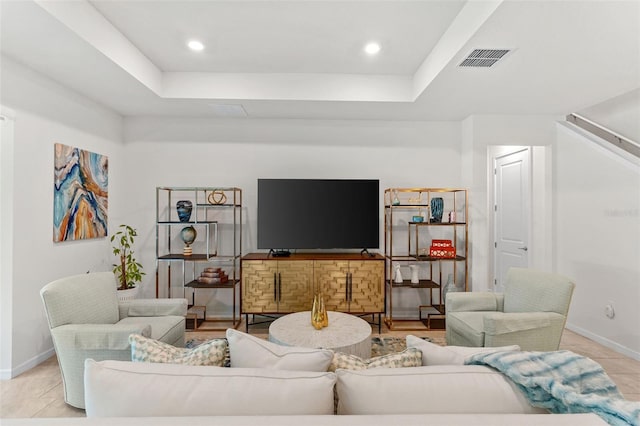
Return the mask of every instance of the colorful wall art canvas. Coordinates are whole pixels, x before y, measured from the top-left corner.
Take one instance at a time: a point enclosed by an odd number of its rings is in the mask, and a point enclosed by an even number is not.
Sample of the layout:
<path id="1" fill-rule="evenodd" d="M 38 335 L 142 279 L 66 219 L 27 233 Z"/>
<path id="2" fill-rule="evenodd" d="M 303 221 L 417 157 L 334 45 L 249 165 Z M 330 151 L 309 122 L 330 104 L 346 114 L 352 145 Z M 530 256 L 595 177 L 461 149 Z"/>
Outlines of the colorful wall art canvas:
<path id="1" fill-rule="evenodd" d="M 53 238 L 55 242 L 103 237 L 107 236 L 108 180 L 108 157 L 78 148 L 56 143 L 54 157 L 54 234 Z"/>

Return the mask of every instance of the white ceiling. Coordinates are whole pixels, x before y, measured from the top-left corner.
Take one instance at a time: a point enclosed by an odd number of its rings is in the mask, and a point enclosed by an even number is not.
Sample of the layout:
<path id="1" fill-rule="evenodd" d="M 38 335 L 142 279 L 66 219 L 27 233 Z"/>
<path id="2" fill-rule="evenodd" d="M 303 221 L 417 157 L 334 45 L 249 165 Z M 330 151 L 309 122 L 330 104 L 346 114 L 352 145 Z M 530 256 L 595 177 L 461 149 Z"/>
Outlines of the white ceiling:
<path id="1" fill-rule="evenodd" d="M 214 117 L 225 115 L 216 104 L 242 105 L 250 118 L 365 119 L 411 120 L 460 120 L 472 114 L 541 114 L 566 115 L 640 88 L 640 1 L 522 1 L 518 0 L 332 1 L 242 1 L 150 1 L 134 0 L 16 1 L 0 0 L 0 47 L 3 54 L 126 116 L 155 115 Z M 508 48 L 514 50 L 492 68 L 483 69 L 457 67 L 463 57 L 475 48 Z M 383 50 L 374 59 L 361 52 L 365 42 L 378 40 Z M 189 51 L 184 43 L 193 37 L 202 41 L 206 47 L 201 53 Z"/>

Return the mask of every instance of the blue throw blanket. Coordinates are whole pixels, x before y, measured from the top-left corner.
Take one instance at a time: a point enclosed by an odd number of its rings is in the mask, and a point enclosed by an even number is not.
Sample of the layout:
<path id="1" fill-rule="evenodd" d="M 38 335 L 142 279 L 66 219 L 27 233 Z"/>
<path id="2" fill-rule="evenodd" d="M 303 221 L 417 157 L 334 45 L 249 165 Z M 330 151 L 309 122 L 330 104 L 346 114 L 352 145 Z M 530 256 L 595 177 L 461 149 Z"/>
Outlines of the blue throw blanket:
<path id="1" fill-rule="evenodd" d="M 492 367 L 509 377 L 523 392 L 533 406 L 547 409 L 553 413 L 578 413 L 593 412 L 597 414 L 611 425 L 640 425 L 640 403 L 625 400 L 613 382 L 598 363 L 588 358 L 569 351 L 537 352 L 515 351 L 498 352 L 477 354 L 467 359 L 465 364 L 486 365 Z"/>

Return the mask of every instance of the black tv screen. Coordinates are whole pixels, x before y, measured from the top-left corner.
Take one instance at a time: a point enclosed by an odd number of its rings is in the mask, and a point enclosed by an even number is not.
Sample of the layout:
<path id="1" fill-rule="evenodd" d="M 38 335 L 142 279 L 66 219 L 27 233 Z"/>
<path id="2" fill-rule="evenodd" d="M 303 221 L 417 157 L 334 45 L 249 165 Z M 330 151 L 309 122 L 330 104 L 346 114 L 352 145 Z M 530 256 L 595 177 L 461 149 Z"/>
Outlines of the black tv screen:
<path id="1" fill-rule="evenodd" d="M 258 179 L 258 249 L 288 250 L 295 249 L 354 249 L 379 248 L 379 180 L 334 179 Z"/>

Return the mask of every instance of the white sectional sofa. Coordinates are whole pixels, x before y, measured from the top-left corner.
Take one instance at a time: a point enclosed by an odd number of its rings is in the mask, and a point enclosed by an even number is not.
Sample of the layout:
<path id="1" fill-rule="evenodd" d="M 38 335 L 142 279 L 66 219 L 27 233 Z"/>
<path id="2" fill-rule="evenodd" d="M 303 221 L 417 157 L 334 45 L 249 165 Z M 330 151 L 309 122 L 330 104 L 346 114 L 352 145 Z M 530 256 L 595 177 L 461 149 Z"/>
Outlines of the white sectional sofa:
<path id="1" fill-rule="evenodd" d="M 192 349 L 178 349 L 142 336 L 131 335 L 132 359 L 145 362 L 86 360 L 84 377 L 86 418 L 64 419 L 3 419 L 3 425 L 112 425 L 252 425 L 368 425 L 465 425 L 607 425 L 597 414 L 549 414 L 543 409 L 533 407 L 520 389 L 504 375 L 490 367 L 479 365 L 464 365 L 464 358 L 482 348 L 440 347 L 408 335 L 406 351 L 367 360 L 322 349 L 283 347 L 235 330 L 228 330 L 227 342 L 211 341 Z M 230 356 L 230 368 L 224 367 L 226 348 Z M 516 347 L 502 350 L 518 351 Z"/>
<path id="2" fill-rule="evenodd" d="M 31 426 L 35 425 L 52 426 L 179 426 L 295 426 L 424 426 L 432 425 L 443 426 L 596 426 L 608 425 L 593 414 L 556 414 L 552 415 L 496 414 L 427 414 L 425 415 L 371 415 L 349 416 L 328 415 L 286 416 L 217 416 L 195 417 L 161 417 L 95 418 L 3 419 L 2 426 Z"/>
<path id="3" fill-rule="evenodd" d="M 267 425 L 404 425 L 577 425 L 586 426 L 607 424 L 595 414 L 544 414 L 543 410 L 532 407 L 514 385 L 494 370 L 480 366 L 432 366 L 394 369 L 342 370 L 335 372 L 311 372 L 248 368 L 232 368 L 110 361 L 87 360 L 85 380 L 87 418 L 67 419 L 3 419 L 3 425 L 129 425 Z M 334 386 L 337 398 L 337 414 L 334 414 Z"/>

